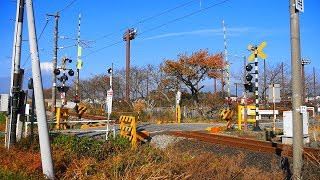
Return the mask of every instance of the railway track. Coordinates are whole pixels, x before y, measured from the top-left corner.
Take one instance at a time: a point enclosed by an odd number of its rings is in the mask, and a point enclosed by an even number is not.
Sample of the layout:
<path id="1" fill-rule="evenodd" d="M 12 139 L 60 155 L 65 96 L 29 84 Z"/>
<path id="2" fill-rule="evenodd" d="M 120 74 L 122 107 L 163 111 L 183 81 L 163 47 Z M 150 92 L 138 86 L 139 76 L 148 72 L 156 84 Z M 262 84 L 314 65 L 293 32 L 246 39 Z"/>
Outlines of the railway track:
<path id="1" fill-rule="evenodd" d="M 193 131 L 172 131 L 171 134 L 177 136 L 183 137 L 190 138 L 211 143 L 219 144 L 233 147 L 242 148 L 250 150 L 255 151 L 266 153 L 280 155 L 278 156 L 292 157 L 292 146 L 286 145 L 279 143 L 269 142 L 265 141 L 261 141 L 243 138 L 221 135 L 213 134 L 209 134 Z M 304 150 L 304 158 L 305 158 L 313 162 L 320 163 L 320 149 L 317 149 L 305 147 Z"/>

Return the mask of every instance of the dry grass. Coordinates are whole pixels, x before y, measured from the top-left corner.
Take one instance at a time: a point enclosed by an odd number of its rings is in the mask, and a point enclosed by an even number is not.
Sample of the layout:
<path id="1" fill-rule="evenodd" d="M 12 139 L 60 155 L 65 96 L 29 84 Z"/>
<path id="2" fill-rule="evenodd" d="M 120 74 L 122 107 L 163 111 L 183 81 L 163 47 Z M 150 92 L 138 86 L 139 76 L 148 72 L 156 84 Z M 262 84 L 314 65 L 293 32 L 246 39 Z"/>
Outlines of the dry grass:
<path id="1" fill-rule="evenodd" d="M 76 144 L 80 141 L 72 141 L 72 143 L 66 143 L 67 139 L 61 138 L 52 145 L 53 157 L 57 179 L 284 179 L 283 172 L 276 168 L 268 172 L 264 172 L 264 170 L 258 167 L 244 166 L 244 155 L 240 154 L 235 157 L 221 157 L 209 152 L 196 154 L 189 151 L 181 152 L 173 147 L 162 150 L 154 148 L 148 145 L 143 145 L 133 149 L 129 147 L 125 148 L 115 148 L 105 143 L 101 144 L 103 147 L 101 153 L 107 154 L 102 157 L 96 154 L 87 155 L 78 153 L 72 148 Z M 20 145 L 10 151 L 10 152 L 1 147 L 0 162 L 0 178 L 1 176 L 1 170 L 9 171 L 13 173 L 19 172 L 32 177 L 40 177 L 41 173 L 41 163 L 39 150 L 32 145 L 28 148 L 24 148 Z M 85 140 L 89 147 L 94 147 L 98 150 L 97 146 L 90 141 Z"/>
<path id="2" fill-rule="evenodd" d="M 320 125 L 318 124 L 319 125 L 315 125 L 309 126 L 309 132 L 310 140 L 314 142 L 317 141 L 319 142 L 320 140 Z"/>
<path id="3" fill-rule="evenodd" d="M 10 172 L 14 174 L 18 174 L 26 176 L 40 177 L 42 176 L 42 172 L 41 163 L 40 153 L 36 153 L 28 151 L 22 151 L 14 147 L 10 149 L 10 151 L 3 147 L 0 147 L 0 170 L 2 171 L 6 171 Z"/>

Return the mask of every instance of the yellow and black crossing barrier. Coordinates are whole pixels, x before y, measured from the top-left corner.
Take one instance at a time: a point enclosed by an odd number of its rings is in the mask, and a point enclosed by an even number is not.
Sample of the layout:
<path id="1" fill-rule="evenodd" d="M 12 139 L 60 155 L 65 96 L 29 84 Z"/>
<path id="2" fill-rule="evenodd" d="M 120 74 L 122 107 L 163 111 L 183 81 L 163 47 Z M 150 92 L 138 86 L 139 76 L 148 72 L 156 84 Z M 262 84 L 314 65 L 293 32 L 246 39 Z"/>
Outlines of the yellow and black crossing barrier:
<path id="1" fill-rule="evenodd" d="M 220 116 L 222 120 L 226 120 L 227 122 L 227 129 L 230 129 L 231 127 L 231 122 L 233 119 L 234 114 L 234 110 L 232 109 L 223 109 L 220 114 Z"/>
<path id="2" fill-rule="evenodd" d="M 77 110 L 77 113 L 78 119 L 82 119 L 81 118 L 85 113 L 87 113 L 87 107 L 83 106 L 79 106 Z"/>
<path id="3" fill-rule="evenodd" d="M 67 121 L 69 116 L 68 113 L 68 109 L 64 108 L 56 108 L 56 127 L 54 128 L 59 129 L 65 129 L 67 128 L 66 121 Z"/>
<path id="4" fill-rule="evenodd" d="M 137 142 L 136 122 L 135 117 L 131 116 L 120 116 L 120 120 L 119 118 L 120 124 L 120 135 L 126 138 L 131 142 L 133 146 L 136 146 Z"/>

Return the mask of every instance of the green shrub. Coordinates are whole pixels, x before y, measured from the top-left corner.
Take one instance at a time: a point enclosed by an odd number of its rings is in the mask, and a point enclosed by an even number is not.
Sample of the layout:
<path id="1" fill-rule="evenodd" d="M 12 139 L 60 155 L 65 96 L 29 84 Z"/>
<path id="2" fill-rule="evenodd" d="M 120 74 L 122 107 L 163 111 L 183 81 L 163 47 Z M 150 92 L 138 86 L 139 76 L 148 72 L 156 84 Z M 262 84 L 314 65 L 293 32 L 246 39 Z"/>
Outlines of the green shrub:
<path id="1" fill-rule="evenodd" d="M 32 178 L 25 175 L 13 173 L 5 170 L 1 170 L 0 168 L 0 179 L 5 180 L 19 180 L 32 179 Z"/>
<path id="2" fill-rule="evenodd" d="M 6 114 L 4 112 L 0 112 L 0 124 L 2 124 L 6 122 Z"/>
<path id="3" fill-rule="evenodd" d="M 57 134 L 52 139 L 52 144 L 59 147 L 63 147 L 63 149 L 71 152 L 75 154 L 75 156 L 79 158 L 84 157 L 92 157 L 97 159 L 98 160 L 103 160 L 112 155 L 116 153 L 121 152 L 131 146 L 129 141 L 123 137 L 117 136 L 113 139 L 114 138 L 110 138 L 110 140 L 106 141 L 99 139 L 95 139 L 88 137 L 80 137 L 68 135 L 61 134 Z"/>

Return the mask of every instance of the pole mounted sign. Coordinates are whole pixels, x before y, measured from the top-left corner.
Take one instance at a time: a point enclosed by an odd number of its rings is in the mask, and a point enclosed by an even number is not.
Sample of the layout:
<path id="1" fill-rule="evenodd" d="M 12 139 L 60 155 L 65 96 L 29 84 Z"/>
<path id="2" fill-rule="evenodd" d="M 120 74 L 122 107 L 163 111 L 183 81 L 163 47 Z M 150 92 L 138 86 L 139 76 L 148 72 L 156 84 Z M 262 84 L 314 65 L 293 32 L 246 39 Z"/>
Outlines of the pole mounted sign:
<path id="1" fill-rule="evenodd" d="M 304 4 L 303 0 L 295 0 L 295 7 L 298 11 L 303 12 L 304 12 Z"/>
<path id="2" fill-rule="evenodd" d="M 180 104 L 181 96 L 181 92 L 179 91 L 177 91 L 176 98 L 176 105 L 179 105 Z"/>
<path id="3" fill-rule="evenodd" d="M 249 56 L 248 60 L 251 62 L 255 57 L 255 54 L 263 59 L 266 59 L 267 55 L 266 57 L 266 54 L 263 53 L 262 50 L 266 45 L 267 44 L 265 41 L 263 42 L 256 48 L 249 44 L 248 46 L 248 50 L 252 50 L 254 52 Z"/>
<path id="4" fill-rule="evenodd" d="M 112 110 L 112 105 L 113 91 L 112 89 L 111 89 L 107 91 L 107 100 L 106 98 L 107 112 L 109 114 L 111 114 Z"/>

